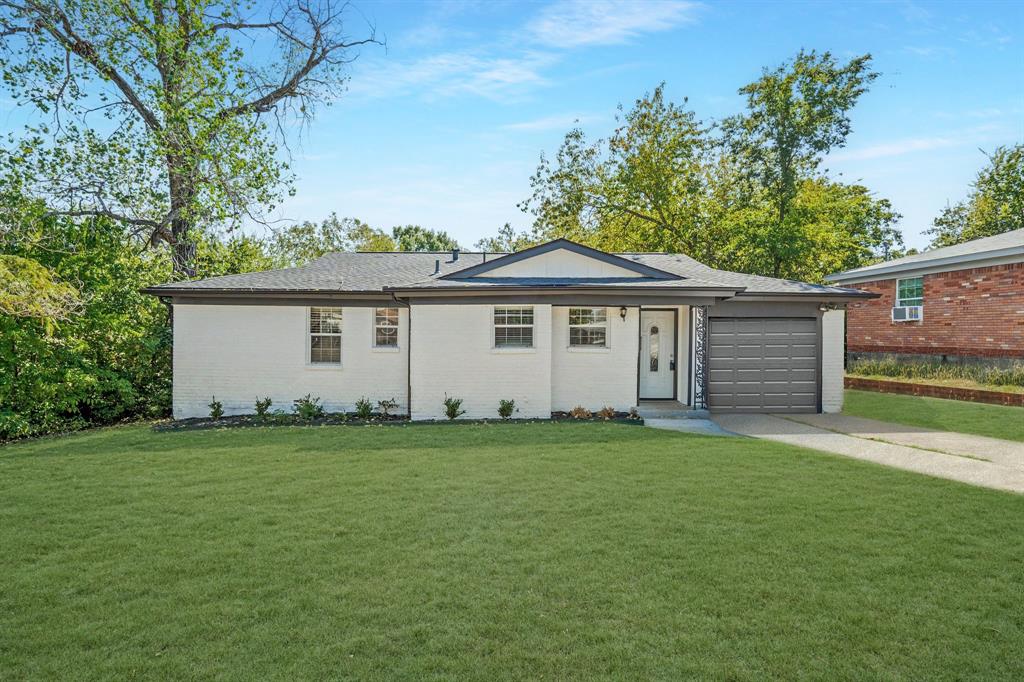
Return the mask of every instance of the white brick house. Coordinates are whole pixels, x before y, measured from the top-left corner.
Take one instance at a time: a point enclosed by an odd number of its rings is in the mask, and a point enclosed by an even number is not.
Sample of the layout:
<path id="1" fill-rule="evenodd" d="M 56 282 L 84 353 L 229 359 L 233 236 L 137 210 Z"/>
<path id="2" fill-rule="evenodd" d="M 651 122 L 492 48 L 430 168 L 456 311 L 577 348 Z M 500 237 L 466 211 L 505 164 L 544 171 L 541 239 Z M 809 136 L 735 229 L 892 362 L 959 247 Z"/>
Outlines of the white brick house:
<path id="1" fill-rule="evenodd" d="M 515 399 L 518 417 L 542 417 L 580 405 L 594 411 L 608 405 L 622 412 L 650 399 L 714 411 L 829 412 L 842 408 L 844 304 L 872 295 L 855 289 L 815 285 L 714 270 L 680 254 L 644 253 L 610 254 L 561 239 L 513 254 L 463 253 L 331 253 L 303 267 L 156 286 L 146 290 L 174 305 L 173 417 L 205 416 L 214 395 L 229 414 L 251 413 L 256 399 L 268 396 L 281 408 L 307 393 L 320 397 L 328 411 L 349 411 L 362 396 L 374 401 L 393 399 L 414 419 L 442 418 L 445 395 L 463 398 L 467 418 L 496 417 L 499 399 Z"/>

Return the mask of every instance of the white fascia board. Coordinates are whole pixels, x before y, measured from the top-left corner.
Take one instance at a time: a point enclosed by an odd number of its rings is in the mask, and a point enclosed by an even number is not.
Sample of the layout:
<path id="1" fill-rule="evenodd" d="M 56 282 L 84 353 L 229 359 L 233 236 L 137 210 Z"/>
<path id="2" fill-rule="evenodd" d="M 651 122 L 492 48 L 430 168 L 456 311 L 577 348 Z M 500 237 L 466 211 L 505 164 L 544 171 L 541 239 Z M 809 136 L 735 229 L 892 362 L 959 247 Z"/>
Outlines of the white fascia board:
<path id="1" fill-rule="evenodd" d="M 857 270 L 832 274 L 825 277 L 827 281 L 846 284 L 851 284 L 897 278 L 902 278 L 955 270 L 985 267 L 1024 261 L 1024 247 L 1012 247 L 1005 249 L 980 253 L 963 255 L 906 263 L 901 263 L 869 270 Z"/>

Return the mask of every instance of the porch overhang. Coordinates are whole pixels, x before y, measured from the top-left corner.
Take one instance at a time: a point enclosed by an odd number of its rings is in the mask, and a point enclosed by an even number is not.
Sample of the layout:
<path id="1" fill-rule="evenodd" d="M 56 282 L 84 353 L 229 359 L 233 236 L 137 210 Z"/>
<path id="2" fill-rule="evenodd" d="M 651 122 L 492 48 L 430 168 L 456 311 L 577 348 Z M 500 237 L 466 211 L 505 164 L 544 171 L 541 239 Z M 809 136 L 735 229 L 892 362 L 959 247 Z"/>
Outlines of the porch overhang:
<path id="1" fill-rule="evenodd" d="M 387 288 L 388 292 L 411 303 L 426 304 L 465 305 L 503 303 L 521 303 L 563 305 L 611 306 L 690 305 L 695 306 L 710 305 L 734 297 L 739 291 L 734 288 L 711 288 L 675 289 L 663 286 L 592 287 L 580 286 L 539 287 L 494 286 L 475 288 L 465 287 L 428 289 L 420 287 L 414 288 Z"/>

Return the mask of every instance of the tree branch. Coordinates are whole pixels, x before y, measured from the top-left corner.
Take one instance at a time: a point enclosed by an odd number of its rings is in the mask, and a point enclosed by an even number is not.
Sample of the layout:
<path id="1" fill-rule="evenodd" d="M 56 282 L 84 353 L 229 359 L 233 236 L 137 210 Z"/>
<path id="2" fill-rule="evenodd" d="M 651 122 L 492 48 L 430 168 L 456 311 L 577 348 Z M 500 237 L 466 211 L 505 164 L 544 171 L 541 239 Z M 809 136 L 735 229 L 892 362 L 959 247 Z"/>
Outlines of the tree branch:
<path id="1" fill-rule="evenodd" d="M 103 60 L 93 45 L 78 34 L 66 13 L 55 4 L 41 4 L 33 0 L 29 0 L 23 4 L 2 0 L 0 7 L 8 7 L 25 15 L 33 24 L 31 31 L 44 30 L 68 51 L 75 54 L 116 86 L 152 130 L 159 131 L 163 128 L 158 118 L 145 104 L 124 76 L 111 65 Z"/>

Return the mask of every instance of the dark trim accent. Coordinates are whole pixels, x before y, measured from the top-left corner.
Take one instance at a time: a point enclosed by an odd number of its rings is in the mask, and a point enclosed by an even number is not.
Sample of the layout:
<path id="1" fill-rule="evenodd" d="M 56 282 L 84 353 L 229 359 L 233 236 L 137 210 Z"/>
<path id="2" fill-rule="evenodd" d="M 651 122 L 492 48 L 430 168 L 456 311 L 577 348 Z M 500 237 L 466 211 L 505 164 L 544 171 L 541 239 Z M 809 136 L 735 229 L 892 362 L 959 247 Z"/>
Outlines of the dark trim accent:
<path id="1" fill-rule="evenodd" d="M 816 380 L 816 409 L 819 414 L 823 412 L 822 383 L 822 375 L 823 361 L 822 357 L 823 345 L 822 336 L 823 338 L 823 318 L 824 312 L 819 311 L 817 316 L 816 333 L 816 353 L 817 357 Z"/>
<path id="2" fill-rule="evenodd" d="M 411 420 L 411 340 L 412 318 L 412 308 L 408 301 L 401 301 L 396 295 L 392 294 L 393 301 L 398 305 L 404 306 L 407 310 L 407 339 L 406 344 L 407 366 L 407 415 Z M 399 342 L 400 340 L 400 329 L 399 331 Z"/>
<path id="3" fill-rule="evenodd" d="M 642 350 L 642 306 L 636 306 L 638 314 L 637 338 L 638 342 L 637 359 L 636 388 L 636 399 L 637 405 L 639 408 L 640 396 L 640 374 Z"/>
<path id="4" fill-rule="evenodd" d="M 687 365 L 688 369 L 687 384 L 687 405 L 693 406 L 693 402 L 694 362 L 695 353 L 694 340 L 694 309 L 691 305 L 688 310 L 688 316 L 689 320 L 688 329 L 688 352 Z"/>
<path id="5" fill-rule="evenodd" d="M 711 286 L 685 286 L 645 285 L 636 286 L 630 285 L 616 286 L 609 284 L 568 284 L 546 285 L 529 284 L 491 285 L 480 285 L 401 287 L 386 287 L 381 291 L 386 294 L 396 292 L 412 296 L 421 295 L 446 295 L 459 296 L 468 293 L 488 295 L 505 295 L 505 292 L 529 292 L 538 294 L 568 292 L 614 292 L 628 295 L 637 292 L 658 292 L 679 295 L 714 295 L 720 298 L 732 298 L 743 288 Z"/>
<path id="6" fill-rule="evenodd" d="M 444 275 L 439 279 L 461 279 L 469 277 L 559 249 L 563 249 L 657 279 L 686 279 L 685 277 L 643 264 L 563 238 L 559 238 L 530 248 L 507 255 Z"/>
<path id="7" fill-rule="evenodd" d="M 881 294 L 858 290 L 852 290 L 848 292 L 817 292 L 813 291 L 801 292 L 777 292 L 773 293 L 749 292 L 744 289 L 735 295 L 736 299 L 746 301 L 789 301 L 795 299 L 805 299 L 809 301 L 818 301 L 825 300 L 836 302 L 854 301 L 879 298 Z"/>
<path id="8" fill-rule="evenodd" d="M 304 296 L 294 297 L 280 297 L 262 296 L 256 297 L 234 296 L 195 296 L 175 295 L 171 297 L 174 304 L 179 305 L 250 305 L 315 306 L 374 307 L 388 306 L 394 300 L 386 296 L 379 296 L 375 298 L 351 298 L 334 294 L 329 296 L 315 297 Z"/>
<path id="9" fill-rule="evenodd" d="M 557 306 L 591 306 L 630 307 L 644 305 L 714 305 L 719 299 L 710 296 L 692 297 L 668 296 L 632 296 L 617 294 L 586 293 L 537 295 L 529 294 L 502 294 L 497 291 L 495 296 L 488 297 L 472 296 L 439 296 L 407 297 L 412 303 L 433 304 L 489 305 L 502 304 L 549 304 Z"/>
<path id="10" fill-rule="evenodd" d="M 674 401 L 678 401 L 679 355 L 679 335 L 678 331 L 679 321 L 679 310 L 677 306 L 674 308 L 641 308 L 640 313 L 639 334 L 640 348 L 638 351 L 638 400 L 657 401 L 657 400 Z M 673 312 L 673 345 L 674 351 L 673 356 L 675 360 L 675 369 L 673 369 L 672 398 L 644 398 L 639 396 L 639 385 L 642 350 L 642 338 L 643 330 L 642 317 L 644 312 Z"/>
<path id="11" fill-rule="evenodd" d="M 267 295 L 279 297 L 306 296 L 326 296 L 335 297 L 374 296 L 379 297 L 388 295 L 387 288 L 367 290 L 319 289 L 256 288 L 248 287 L 195 287 L 168 285 L 158 285 L 138 290 L 142 293 L 160 296 L 210 296 L 227 295 L 231 296 L 252 295 Z"/>

